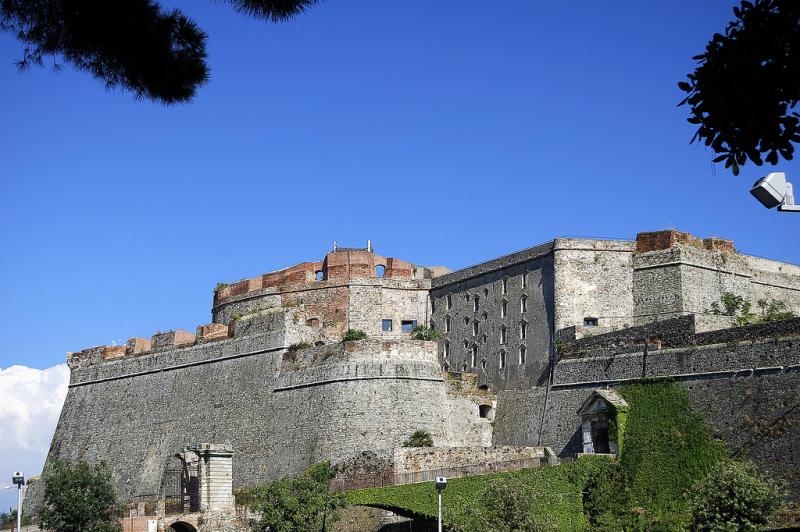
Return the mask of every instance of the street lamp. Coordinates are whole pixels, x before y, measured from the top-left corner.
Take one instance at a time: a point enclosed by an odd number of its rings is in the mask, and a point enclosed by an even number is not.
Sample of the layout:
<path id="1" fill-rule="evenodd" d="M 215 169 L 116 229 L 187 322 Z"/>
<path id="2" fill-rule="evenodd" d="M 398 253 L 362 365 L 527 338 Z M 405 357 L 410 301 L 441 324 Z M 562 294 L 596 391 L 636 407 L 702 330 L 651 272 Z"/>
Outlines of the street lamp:
<path id="1" fill-rule="evenodd" d="M 12 476 L 12 481 L 14 485 L 17 485 L 18 491 L 17 518 L 17 526 L 16 528 L 17 532 L 21 532 L 21 493 L 22 487 L 25 483 L 24 473 L 20 472 L 15 472 Z"/>
<path id="2" fill-rule="evenodd" d="M 786 180 L 785 172 L 773 172 L 758 180 L 750 191 L 753 196 L 765 207 L 769 209 L 777 207 L 779 211 L 786 212 L 800 212 L 800 205 L 795 205 L 792 184 Z"/>
<path id="3" fill-rule="evenodd" d="M 444 477 L 436 477 L 435 482 L 435 486 L 437 490 L 438 494 L 438 532 L 442 532 L 442 491 L 446 488 L 447 484 L 447 479 Z"/>

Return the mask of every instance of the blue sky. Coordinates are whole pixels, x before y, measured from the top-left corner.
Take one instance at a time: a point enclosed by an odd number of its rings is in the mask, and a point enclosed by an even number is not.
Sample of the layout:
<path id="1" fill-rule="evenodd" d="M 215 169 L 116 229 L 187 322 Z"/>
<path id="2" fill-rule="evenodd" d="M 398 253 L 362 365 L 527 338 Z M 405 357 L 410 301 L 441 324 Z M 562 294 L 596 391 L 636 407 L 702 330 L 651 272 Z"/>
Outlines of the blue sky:
<path id="1" fill-rule="evenodd" d="M 752 181 L 766 170 L 747 166 L 739 178 L 711 163 L 712 153 L 688 142 L 693 133 L 676 84 L 693 68 L 692 56 L 730 19 L 733 2 L 503 2 L 501 7 L 486 2 L 329 0 L 292 22 L 275 25 L 244 18 L 219 1 L 164 2 L 181 8 L 207 31 L 212 80 L 189 106 L 167 107 L 138 100 L 67 67 L 58 75 L 45 68 L 19 74 L 12 64 L 20 55 L 20 45 L 7 34 L 0 34 L 0 180 L 3 200 L 0 212 L 0 369 L 17 363 L 42 369 L 64 361 L 65 352 L 209 322 L 212 286 L 308 260 L 319 260 L 336 239 L 343 245 L 362 245 L 371 238 L 378 252 L 420 263 L 461 267 L 563 235 L 633 238 L 638 231 L 674 227 L 706 236 L 730 237 L 744 252 L 800 263 L 800 217 L 764 210 L 747 192 Z M 800 183 L 797 163 L 780 165 Z"/>

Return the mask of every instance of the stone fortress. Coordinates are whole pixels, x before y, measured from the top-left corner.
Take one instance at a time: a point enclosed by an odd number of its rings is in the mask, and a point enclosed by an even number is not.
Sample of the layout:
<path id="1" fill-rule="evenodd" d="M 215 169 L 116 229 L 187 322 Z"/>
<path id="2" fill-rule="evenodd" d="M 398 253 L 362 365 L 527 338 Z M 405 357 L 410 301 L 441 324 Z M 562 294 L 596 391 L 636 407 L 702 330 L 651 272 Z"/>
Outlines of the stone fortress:
<path id="1" fill-rule="evenodd" d="M 71 381 L 49 456 L 107 462 L 118 494 L 128 503 L 150 504 L 154 513 L 167 514 L 173 473 L 178 470 L 179 495 L 187 490 L 186 463 L 204 464 L 198 453 L 216 451 L 223 484 L 246 488 L 298 472 L 326 458 L 340 470 L 340 487 L 353 487 L 365 480 L 384 483 L 424 480 L 440 471 L 482 472 L 523 463 L 552 462 L 584 452 L 612 452 L 614 445 L 593 422 L 605 401 L 618 400 L 610 386 L 643 377 L 670 376 L 685 386 L 695 407 L 730 448 L 789 481 L 796 499 L 800 484 L 800 318 L 730 329 L 732 318 L 708 312 L 729 291 L 755 303 L 760 299 L 781 300 L 794 314 L 800 314 L 800 266 L 739 254 L 731 241 L 668 230 L 637 235 L 636 241 L 563 238 L 461 270 L 421 266 L 363 249 L 335 247 L 321 262 L 308 262 L 215 288 L 211 323 L 190 332 L 177 330 L 129 340 L 125 346 L 100 346 L 69 354 Z M 216 493 L 194 502 L 181 500 L 181 512 L 196 511 L 219 499 L 222 510 L 233 505 L 229 495 Z M 434 449 L 401 447 L 416 429 L 432 434 Z M 410 332 L 419 324 L 439 332 L 438 341 L 414 340 Z M 343 342 L 342 335 L 350 329 L 365 331 L 367 339 Z M 28 498 L 41 501 L 42 485 L 32 484 Z M 215 472 L 208 470 L 196 483 L 213 485 Z"/>

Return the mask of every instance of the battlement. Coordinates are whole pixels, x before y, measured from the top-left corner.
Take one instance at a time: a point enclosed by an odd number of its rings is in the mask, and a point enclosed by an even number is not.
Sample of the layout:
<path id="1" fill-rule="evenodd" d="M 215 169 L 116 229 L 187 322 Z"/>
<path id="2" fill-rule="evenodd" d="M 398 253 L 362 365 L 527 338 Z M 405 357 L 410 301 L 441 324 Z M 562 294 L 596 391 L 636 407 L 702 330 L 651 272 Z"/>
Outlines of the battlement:
<path id="1" fill-rule="evenodd" d="M 736 251 L 734 246 L 733 241 L 715 237 L 711 237 L 702 239 L 689 233 L 671 229 L 659 231 L 638 233 L 636 237 L 636 253 L 642 253 L 668 249 L 680 246 L 689 246 L 699 248 L 703 248 L 710 251 L 717 251 L 731 253 Z"/>
<path id="2" fill-rule="evenodd" d="M 314 262 L 304 262 L 287 268 L 231 283 L 218 285 L 214 293 L 214 304 L 217 305 L 236 297 L 272 288 L 279 292 L 283 290 L 312 286 L 324 281 L 346 282 L 352 279 L 372 279 L 381 278 L 399 280 L 430 279 L 440 273 L 442 268 L 429 268 L 418 266 L 401 259 L 377 255 L 370 249 L 338 248 L 326 254 L 322 261 Z"/>

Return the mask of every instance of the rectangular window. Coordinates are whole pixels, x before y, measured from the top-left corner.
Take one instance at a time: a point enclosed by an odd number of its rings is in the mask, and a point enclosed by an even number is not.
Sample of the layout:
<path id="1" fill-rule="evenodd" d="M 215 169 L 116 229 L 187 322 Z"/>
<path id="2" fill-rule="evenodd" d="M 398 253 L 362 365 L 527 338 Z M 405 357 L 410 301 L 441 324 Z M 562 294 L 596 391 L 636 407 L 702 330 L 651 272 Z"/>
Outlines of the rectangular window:
<path id="1" fill-rule="evenodd" d="M 523 273 L 522 276 L 522 286 L 523 288 L 527 288 L 527 273 Z"/>
<path id="2" fill-rule="evenodd" d="M 391 332 L 393 329 L 392 324 L 392 320 L 390 319 L 382 319 L 382 331 L 385 332 Z"/>
<path id="3" fill-rule="evenodd" d="M 407 333 L 411 333 L 416 326 L 418 321 L 414 320 L 403 320 L 401 323 L 402 332 Z"/>
<path id="4" fill-rule="evenodd" d="M 520 309 L 521 313 L 526 313 L 527 311 L 527 299 L 526 297 L 522 297 L 520 301 Z"/>
<path id="5" fill-rule="evenodd" d="M 505 300 L 501 302 L 500 315 L 501 318 L 505 318 L 507 315 L 507 300 L 506 302 Z"/>
<path id="6" fill-rule="evenodd" d="M 527 322 L 521 322 L 520 325 L 520 339 L 526 339 Z"/>
<path id="7" fill-rule="evenodd" d="M 504 278 L 501 283 L 501 294 L 506 294 L 507 292 L 507 278 Z"/>
<path id="8" fill-rule="evenodd" d="M 449 310 L 451 309 L 452 305 L 452 300 L 451 295 L 448 294 L 446 297 L 446 309 Z"/>
<path id="9" fill-rule="evenodd" d="M 598 318 L 593 318 L 585 317 L 584 320 L 584 326 L 589 327 L 593 327 L 598 326 Z"/>

